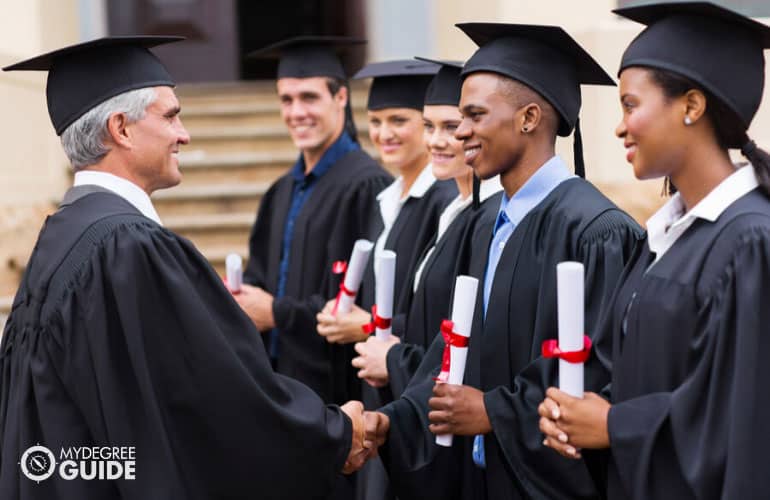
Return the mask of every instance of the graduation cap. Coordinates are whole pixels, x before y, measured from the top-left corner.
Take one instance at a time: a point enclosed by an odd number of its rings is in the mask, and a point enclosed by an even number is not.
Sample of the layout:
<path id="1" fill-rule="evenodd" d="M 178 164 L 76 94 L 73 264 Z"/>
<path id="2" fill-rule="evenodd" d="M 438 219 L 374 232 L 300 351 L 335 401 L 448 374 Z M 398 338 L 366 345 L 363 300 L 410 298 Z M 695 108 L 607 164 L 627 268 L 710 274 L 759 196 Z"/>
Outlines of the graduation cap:
<path id="1" fill-rule="evenodd" d="M 428 85 L 441 66 L 431 62 L 410 60 L 396 60 L 369 64 L 354 75 L 353 79 L 374 78 L 368 96 L 367 109 L 374 110 L 389 108 L 409 108 L 422 110 Z"/>
<path id="2" fill-rule="evenodd" d="M 367 43 L 366 39 L 338 36 L 298 36 L 283 40 L 249 53 L 246 58 L 278 59 L 279 63 L 276 78 L 295 78 L 328 77 L 337 78 L 343 80 L 347 79 L 344 69 L 339 57 L 339 53 L 356 45 L 361 45 Z"/>
<path id="3" fill-rule="evenodd" d="M 102 38 L 69 46 L 31 58 L 3 68 L 4 71 L 48 71 L 46 90 L 48 111 L 57 135 L 61 135 L 66 128 L 91 109 L 114 96 L 135 89 L 159 86 L 175 86 L 175 82 L 157 57 L 148 50 L 152 47 L 181 40 L 185 37 L 167 36 L 117 36 Z"/>
<path id="4" fill-rule="evenodd" d="M 459 104 L 462 85 L 461 72 L 464 63 L 460 61 L 454 61 L 431 59 L 417 56 L 416 60 L 427 62 L 440 65 L 438 71 L 432 79 L 426 91 L 424 102 L 425 105 L 447 105 L 456 106 Z"/>
<path id="5" fill-rule="evenodd" d="M 643 66 L 674 72 L 700 85 L 737 114 L 747 130 L 760 104 L 764 86 L 765 64 L 763 49 L 770 48 L 770 27 L 723 7 L 707 2 L 668 2 L 617 9 L 612 12 L 648 26 L 631 43 L 622 56 L 620 71 L 632 66 Z"/>
<path id="6" fill-rule="evenodd" d="M 537 25 L 487 23 L 462 23 L 456 25 L 480 47 L 466 63 L 462 72 L 463 77 L 476 72 L 484 71 L 493 72 L 521 82 L 539 94 L 551 104 L 559 115 L 558 136 L 568 136 L 575 128 L 575 171 L 579 176 L 584 177 L 582 145 L 578 116 L 581 104 L 580 84 L 615 85 L 614 81 L 590 55 L 568 34 L 561 27 Z"/>

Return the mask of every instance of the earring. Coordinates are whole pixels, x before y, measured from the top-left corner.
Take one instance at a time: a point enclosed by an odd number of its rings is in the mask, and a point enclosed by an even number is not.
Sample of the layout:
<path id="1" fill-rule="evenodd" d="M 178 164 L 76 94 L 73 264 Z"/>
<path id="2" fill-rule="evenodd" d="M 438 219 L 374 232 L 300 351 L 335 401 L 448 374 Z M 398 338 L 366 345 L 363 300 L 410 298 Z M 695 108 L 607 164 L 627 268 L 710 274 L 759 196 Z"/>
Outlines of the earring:
<path id="1" fill-rule="evenodd" d="M 687 114 L 684 118 L 684 124 L 687 126 L 692 125 L 692 121 L 690 117 Z"/>
<path id="2" fill-rule="evenodd" d="M 523 127 L 522 130 L 522 132 L 526 133 L 528 132 L 528 128 L 527 127 Z"/>

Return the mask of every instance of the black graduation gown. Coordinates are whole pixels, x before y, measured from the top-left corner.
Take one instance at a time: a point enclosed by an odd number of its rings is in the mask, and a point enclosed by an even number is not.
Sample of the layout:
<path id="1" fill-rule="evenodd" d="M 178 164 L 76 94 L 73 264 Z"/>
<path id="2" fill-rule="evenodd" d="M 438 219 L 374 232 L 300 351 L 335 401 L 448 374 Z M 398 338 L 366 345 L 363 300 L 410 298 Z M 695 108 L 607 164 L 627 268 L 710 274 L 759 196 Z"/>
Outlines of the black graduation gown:
<path id="1" fill-rule="evenodd" d="M 397 398 L 401 395 L 416 371 L 427 349 L 439 330 L 442 319 L 449 318 L 455 277 L 468 272 L 470 253 L 470 243 L 475 221 L 479 219 L 481 212 L 496 215 L 503 193 L 497 193 L 484 201 L 477 210 L 470 206 L 457 215 L 440 239 L 435 244 L 435 248 L 423 266 L 420 282 L 416 291 L 412 293 L 415 274 L 409 279 L 407 294 L 408 314 L 402 315 L 403 331 L 396 331 L 401 337 L 402 342 L 393 346 L 389 351 L 387 357 L 387 366 L 389 378 L 388 386 L 393 397 Z M 419 260 L 420 263 L 435 240 L 432 240 Z"/>
<path id="2" fill-rule="evenodd" d="M 440 216 L 444 209 L 458 194 L 456 183 L 452 180 L 441 181 L 437 179 L 426 191 L 422 197 L 409 197 L 401 208 L 384 245 L 384 249 L 391 250 L 397 253 L 394 287 L 393 329 L 395 334 L 404 329 L 399 324 L 407 310 L 407 298 L 411 293 L 411 279 L 419 263 L 420 257 L 434 239 L 437 231 Z M 389 499 L 393 497 L 388 485 L 386 474 L 379 459 L 370 460 L 358 476 L 357 493 L 356 498 L 363 500 Z M 373 251 L 364 274 L 358 297 L 359 303 L 364 309 L 370 310 L 375 301 L 375 281 L 373 269 L 374 252 Z M 389 388 L 374 389 L 365 382 L 359 382 L 362 389 L 362 401 L 367 409 L 376 409 L 393 399 Z M 375 242 L 384 229 L 384 223 L 378 206 L 374 215 L 370 220 L 369 239 Z"/>
<path id="3" fill-rule="evenodd" d="M 612 341 L 599 344 L 600 354 L 594 362 L 612 370 L 610 391 L 613 405 L 608 416 L 610 443 L 607 496 L 611 499 L 722 499 L 767 497 L 770 485 L 765 456 L 770 445 L 770 406 L 764 398 L 764 383 L 770 379 L 770 336 L 770 201 L 758 188 L 733 202 L 714 223 L 698 218 L 651 268 L 654 257 L 645 241 L 638 247 L 603 329 Z"/>
<path id="4" fill-rule="evenodd" d="M 410 197 L 406 200 L 393 224 L 383 249 L 394 251 L 397 255 L 394 288 L 393 332 L 398 333 L 403 332 L 403 322 L 411 293 L 411 278 L 416 270 L 422 255 L 434 239 L 437 232 L 439 219 L 444 209 L 458 194 L 455 180 L 436 180 L 421 198 Z M 370 310 L 375 301 L 375 280 L 373 268 L 374 251 L 365 271 L 360 292 L 360 303 L 363 308 Z M 385 228 L 378 205 L 374 216 L 370 219 L 369 238 L 374 243 Z"/>
<path id="5" fill-rule="evenodd" d="M 337 406 L 326 406 L 312 390 L 291 379 L 275 374 L 255 329 L 202 255 L 188 242 L 146 218 L 120 196 L 102 191 L 85 195 L 46 219 L 3 334 L 0 362 L 0 498 L 19 500 L 124 499 L 325 498 L 346 458 L 352 433 L 350 422 Z M 62 480 L 57 474 L 37 484 L 22 475 L 17 465 L 24 450 L 38 443 L 51 449 L 59 460 L 59 449 L 80 446 L 134 446 L 136 450 L 136 479 L 111 481 Z"/>
<path id="6" fill-rule="evenodd" d="M 371 214 L 379 210 L 376 195 L 392 181 L 392 177 L 364 152 L 360 150 L 346 154 L 318 180 L 295 221 L 285 295 L 274 300 L 273 311 L 279 334 L 279 355 L 276 370 L 309 385 L 327 402 L 340 404 L 351 399 L 360 399 L 360 384 L 349 361 L 355 356 L 352 347 L 330 344 L 316 332 L 316 316 L 327 300 L 337 295 L 340 277 L 332 275 L 332 265 L 335 261 L 348 259 L 355 241 L 368 235 Z M 261 201 L 258 215 L 250 237 L 250 258 L 244 274 L 244 281 L 276 294 L 285 221 L 289 211 L 294 181 L 291 175 L 287 174 L 274 183 Z"/>
<path id="7" fill-rule="evenodd" d="M 454 444 L 462 461 L 458 473 L 449 478 L 441 471 L 428 472 L 436 447 L 427 426 L 428 401 L 433 384 L 430 378 L 439 372 L 443 340 L 437 335 L 418 371 L 401 399 L 382 409 L 392 418 L 389 441 L 382 453 L 393 475 L 403 475 L 406 479 L 414 469 L 431 477 L 442 477 L 443 488 L 465 499 L 566 498 L 593 498 L 597 496 L 595 484 L 583 462 L 563 458 L 542 445 L 537 409 L 547 387 L 557 384 L 557 362 L 540 358 L 541 342 L 557 337 L 556 264 L 566 260 L 583 262 L 586 273 L 585 291 L 586 305 L 585 322 L 588 334 L 592 334 L 598 318 L 608 302 L 626 261 L 641 232 L 632 219 L 616 207 L 588 182 L 575 178 L 562 182 L 520 222 L 505 246 L 495 273 L 486 319 L 483 319 L 483 287 L 479 287 L 464 382 L 485 392 L 484 403 L 494 431 L 485 436 L 486 470 L 473 465 L 471 452 L 473 437 L 455 437 Z M 494 219 L 478 224 L 472 242 L 470 274 L 482 280 L 486 266 Z M 423 492 L 423 498 L 441 498 L 428 494 Z"/>

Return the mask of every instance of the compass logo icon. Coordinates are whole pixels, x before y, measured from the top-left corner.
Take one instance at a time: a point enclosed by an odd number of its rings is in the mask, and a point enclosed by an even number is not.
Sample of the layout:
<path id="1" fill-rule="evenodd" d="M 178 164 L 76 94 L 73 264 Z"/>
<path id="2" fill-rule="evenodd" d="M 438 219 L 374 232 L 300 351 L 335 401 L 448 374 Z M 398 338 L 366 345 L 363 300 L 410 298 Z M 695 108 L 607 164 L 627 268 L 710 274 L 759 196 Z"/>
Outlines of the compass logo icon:
<path id="1" fill-rule="evenodd" d="M 47 448 L 38 444 L 29 448 L 23 453 L 20 463 L 21 469 L 24 475 L 31 480 L 38 482 L 48 479 L 54 472 L 56 464 L 54 454 Z"/>

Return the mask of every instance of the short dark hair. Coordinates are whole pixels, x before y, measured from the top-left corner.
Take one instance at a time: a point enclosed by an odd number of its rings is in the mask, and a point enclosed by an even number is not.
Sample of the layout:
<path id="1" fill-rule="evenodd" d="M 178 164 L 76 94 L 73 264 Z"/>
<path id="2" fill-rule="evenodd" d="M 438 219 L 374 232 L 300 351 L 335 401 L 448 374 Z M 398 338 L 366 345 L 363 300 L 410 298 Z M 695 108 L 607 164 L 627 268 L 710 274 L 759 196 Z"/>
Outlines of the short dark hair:
<path id="1" fill-rule="evenodd" d="M 327 87 L 333 97 L 339 92 L 341 88 L 346 87 L 347 89 L 347 83 L 344 79 L 333 77 L 326 77 L 326 81 Z"/>
<path id="2" fill-rule="evenodd" d="M 345 120 L 344 131 L 356 142 L 358 142 L 357 130 L 355 124 L 352 112 L 351 99 L 351 95 L 347 80 L 334 77 L 326 77 L 327 88 L 332 96 L 336 96 L 344 86 L 348 91 L 348 98 L 345 110 Z"/>
<path id="3" fill-rule="evenodd" d="M 555 137 L 558 131 L 560 118 L 554 107 L 544 98 L 537 92 L 526 85 L 514 79 L 501 75 L 495 74 L 498 78 L 496 87 L 496 91 L 503 97 L 516 109 L 520 108 L 531 103 L 537 104 L 542 109 L 542 122 L 552 134 Z"/>

